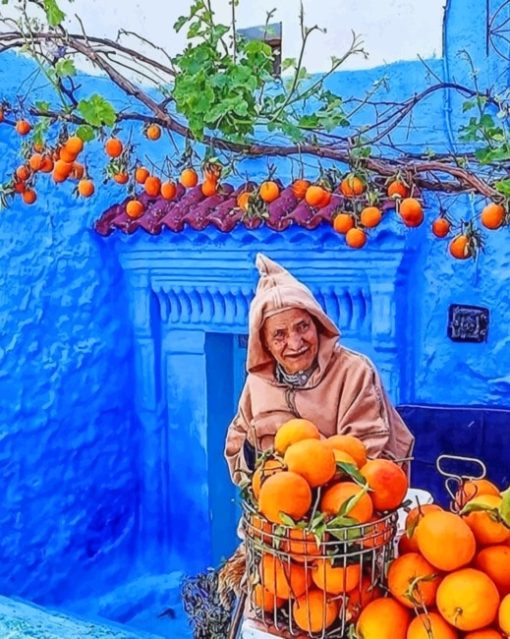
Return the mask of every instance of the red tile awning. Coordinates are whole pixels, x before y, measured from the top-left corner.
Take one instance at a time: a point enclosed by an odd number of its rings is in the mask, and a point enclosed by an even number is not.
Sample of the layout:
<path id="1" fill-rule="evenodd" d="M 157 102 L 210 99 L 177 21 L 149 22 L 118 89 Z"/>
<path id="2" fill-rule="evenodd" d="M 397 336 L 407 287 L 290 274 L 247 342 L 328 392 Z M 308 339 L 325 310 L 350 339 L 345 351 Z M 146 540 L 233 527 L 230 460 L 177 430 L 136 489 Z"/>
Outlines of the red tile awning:
<path id="1" fill-rule="evenodd" d="M 343 197 L 339 194 L 334 194 L 329 205 L 321 209 L 313 209 L 303 201 L 298 201 L 294 195 L 290 186 L 282 190 L 279 197 L 267 206 L 268 218 L 251 216 L 237 207 L 237 196 L 248 188 L 256 188 L 254 184 L 244 184 L 236 189 L 228 184 L 222 184 L 221 192 L 209 197 L 203 195 L 200 186 L 186 190 L 179 183 L 175 199 L 169 201 L 160 197 L 152 198 L 145 194 L 138 196 L 145 206 L 144 214 L 135 221 L 126 215 L 126 204 L 128 199 L 107 209 L 95 223 L 95 229 L 100 235 L 107 236 L 117 230 L 130 235 L 139 229 L 155 236 L 165 230 L 176 232 L 182 231 L 187 227 L 200 231 L 210 224 L 227 233 L 239 225 L 252 229 L 264 225 L 276 231 L 283 231 L 291 225 L 297 225 L 311 230 L 324 222 L 331 222 L 333 215 L 343 203 Z"/>

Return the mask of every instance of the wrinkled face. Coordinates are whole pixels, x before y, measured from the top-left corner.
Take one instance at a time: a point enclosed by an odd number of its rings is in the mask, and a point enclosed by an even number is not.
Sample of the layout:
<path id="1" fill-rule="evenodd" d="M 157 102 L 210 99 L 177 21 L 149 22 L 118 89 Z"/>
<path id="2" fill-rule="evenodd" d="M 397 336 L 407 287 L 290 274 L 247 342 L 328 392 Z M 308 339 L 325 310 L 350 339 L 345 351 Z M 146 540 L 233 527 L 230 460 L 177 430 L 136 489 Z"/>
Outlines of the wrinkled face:
<path id="1" fill-rule="evenodd" d="M 282 365 L 285 371 L 290 374 L 305 370 L 311 367 L 318 353 L 319 338 L 317 328 L 310 314 L 302 309 L 290 309 L 269 317 L 263 324 L 263 338 L 267 349 L 277 362 Z"/>

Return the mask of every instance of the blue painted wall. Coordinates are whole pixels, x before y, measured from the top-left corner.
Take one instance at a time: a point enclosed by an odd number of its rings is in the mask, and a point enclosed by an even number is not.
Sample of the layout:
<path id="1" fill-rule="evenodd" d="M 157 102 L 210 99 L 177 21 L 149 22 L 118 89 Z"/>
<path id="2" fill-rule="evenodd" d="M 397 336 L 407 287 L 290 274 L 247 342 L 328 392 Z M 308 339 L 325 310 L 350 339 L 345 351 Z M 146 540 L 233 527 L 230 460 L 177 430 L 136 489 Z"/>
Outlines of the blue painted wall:
<path id="1" fill-rule="evenodd" d="M 116 196 L 112 193 L 99 194 L 92 206 L 71 196 L 70 187 L 46 189 L 32 208 L 17 202 L 0 213 L 0 470 L 3 482 L 0 510 L 0 593 L 29 597 L 41 602 L 56 602 L 91 591 L 91 582 L 98 591 L 107 591 L 132 569 L 136 539 L 139 486 L 138 460 L 139 426 L 132 409 L 133 368 L 132 329 L 124 311 L 128 298 L 118 260 L 105 244 L 98 242 L 91 227 L 97 212 Z M 0 69 L 0 87 L 4 97 L 19 90 L 19 81 L 34 68 L 10 55 Z M 0 149 L 2 182 L 15 167 L 19 140 L 10 127 L 0 128 Z"/>
<path id="2" fill-rule="evenodd" d="M 150 371 L 134 348 L 133 315 L 141 312 L 132 282 L 126 282 L 118 260 L 116 239 L 99 239 L 91 229 L 93 221 L 107 206 L 123 197 L 122 188 L 108 185 L 89 201 L 73 199 L 69 186 L 41 190 L 37 204 L 29 208 L 17 203 L 0 214 L 1 287 L 0 292 L 0 465 L 5 486 L 0 515 L 0 592 L 53 602 L 78 596 L 89 589 L 107 590 L 134 572 L 179 567 L 192 569 L 222 555 L 223 547 L 212 547 L 224 533 L 224 522 L 215 519 L 211 529 L 209 505 L 221 501 L 222 486 L 214 484 L 224 426 L 233 410 L 239 377 L 216 378 L 217 395 L 197 371 L 211 352 L 229 353 L 233 343 L 223 336 L 186 347 L 179 341 L 166 371 L 170 379 L 186 364 L 193 363 L 182 385 L 174 385 L 165 403 L 155 390 L 153 409 L 144 413 L 141 399 L 149 375 L 161 375 L 156 353 Z M 492 233 L 478 262 L 453 262 L 446 254 L 446 242 L 433 239 L 428 227 L 409 233 L 408 245 L 417 247 L 407 280 L 398 287 L 399 328 L 413 338 L 400 388 L 401 402 L 497 406 L 510 405 L 510 362 L 508 274 L 510 270 L 510 240 L 507 229 Z M 485 3 L 475 0 L 453 0 L 447 4 L 445 59 L 427 61 L 428 71 L 421 62 L 399 63 L 369 71 L 339 74 L 330 81 L 350 94 L 361 94 L 383 75 L 389 76 L 388 98 L 399 100 L 426 86 L 432 73 L 446 80 L 467 81 L 467 66 L 457 53 L 467 48 L 480 71 L 478 81 L 482 90 L 497 82 L 506 87 L 508 74 L 505 63 L 493 52 L 487 57 L 484 41 Z M 460 99 L 437 94 L 418 107 L 411 137 L 403 127 L 397 136 L 410 150 L 445 149 L 459 124 Z M 453 302 L 487 306 L 492 313 L 488 340 L 486 344 L 466 345 L 451 343 L 446 336 L 447 306 Z M 34 70 L 27 62 L 9 54 L 0 69 L 0 98 L 18 91 L 20 80 Z M 16 168 L 15 150 L 20 140 L 4 125 L 0 129 L 1 175 Z M 452 212 L 467 220 L 478 213 L 484 203 L 467 197 L 451 198 Z M 243 161 L 241 169 L 256 180 L 266 175 L 267 159 Z M 99 79 L 84 78 L 84 91 L 91 87 L 122 104 L 122 98 Z M 230 239 L 203 235 L 200 252 L 220 246 L 228 252 Z M 168 149 L 163 141 L 155 145 L 142 144 L 140 156 L 147 152 L 157 161 Z M 288 160 L 277 160 L 279 177 L 287 182 L 295 169 Z M 205 422 L 208 412 L 214 413 L 213 438 L 195 425 Z M 157 494 L 166 505 L 166 528 L 159 528 Z M 430 221 L 439 205 L 434 195 L 424 194 Z M 351 259 L 352 252 L 337 239 L 338 260 Z M 168 441 L 160 441 L 159 423 L 169 420 Z M 92 167 L 98 164 L 97 145 L 86 150 Z M 162 337 L 153 334 L 150 320 L 146 343 L 158 344 Z M 239 268 L 253 268 L 248 246 Z M 182 255 L 186 255 L 194 232 L 185 232 Z M 266 242 L 262 231 L 252 235 L 251 244 Z M 305 257 L 311 269 L 321 248 Z M 323 281 L 336 278 L 334 260 Z M 166 233 L 153 242 L 179 242 Z M 292 256 L 296 243 L 278 249 Z M 493 12 L 500 0 L 489 3 Z M 173 479 L 165 489 L 165 476 Z M 235 330 L 246 333 L 246 324 Z"/>

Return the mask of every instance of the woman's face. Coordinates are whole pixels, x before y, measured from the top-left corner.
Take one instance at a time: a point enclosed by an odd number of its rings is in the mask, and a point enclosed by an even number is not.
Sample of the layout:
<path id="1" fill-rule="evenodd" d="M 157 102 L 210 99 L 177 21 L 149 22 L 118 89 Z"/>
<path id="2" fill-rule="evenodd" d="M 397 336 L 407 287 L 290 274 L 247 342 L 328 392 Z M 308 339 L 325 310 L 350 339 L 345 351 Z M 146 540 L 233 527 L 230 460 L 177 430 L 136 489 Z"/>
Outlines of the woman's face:
<path id="1" fill-rule="evenodd" d="M 302 309 L 290 309 L 269 317 L 263 324 L 263 336 L 266 347 L 274 358 L 284 369 L 287 373 L 292 374 L 305 370 L 311 367 L 318 353 L 319 338 L 316 326 L 310 314 Z"/>

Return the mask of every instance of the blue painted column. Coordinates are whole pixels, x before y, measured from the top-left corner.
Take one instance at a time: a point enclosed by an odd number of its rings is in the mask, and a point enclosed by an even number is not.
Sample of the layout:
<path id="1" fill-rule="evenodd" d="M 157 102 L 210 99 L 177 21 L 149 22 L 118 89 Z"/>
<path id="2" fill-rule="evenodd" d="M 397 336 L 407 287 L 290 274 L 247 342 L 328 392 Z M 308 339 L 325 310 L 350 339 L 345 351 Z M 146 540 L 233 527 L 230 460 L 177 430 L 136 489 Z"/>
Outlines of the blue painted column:
<path id="1" fill-rule="evenodd" d="M 172 523 L 171 536 L 172 551 L 183 563 L 183 567 L 188 571 L 200 570 L 210 564 L 211 558 L 210 518 L 209 507 L 207 446 L 207 385 L 205 339 L 205 331 L 198 329 L 172 328 L 167 323 L 162 340 L 162 365 L 167 411 L 166 419 L 168 438 L 166 443 L 167 453 L 166 471 L 168 480 L 168 498 L 169 516 Z"/>
<path id="2" fill-rule="evenodd" d="M 140 468 L 139 494 L 132 498 L 138 498 L 139 527 L 138 544 L 138 556 L 142 558 L 144 569 L 162 572 L 171 569 L 169 533 L 170 520 L 167 502 L 164 459 L 166 454 L 165 442 L 166 434 L 161 414 L 164 407 L 161 402 L 161 393 L 159 388 L 160 376 L 158 369 L 159 355 L 158 332 L 159 320 L 155 299 L 151 294 L 149 279 L 149 271 L 145 269 L 128 270 L 127 274 L 130 290 L 130 313 L 134 329 L 135 347 L 135 365 L 136 377 L 133 382 L 137 422 L 133 427 L 138 430 L 136 439 L 139 447 L 137 458 Z"/>

